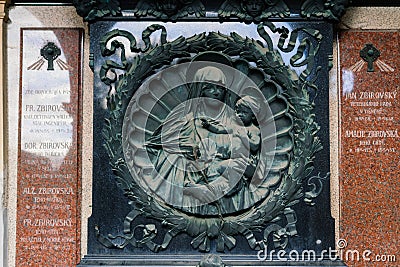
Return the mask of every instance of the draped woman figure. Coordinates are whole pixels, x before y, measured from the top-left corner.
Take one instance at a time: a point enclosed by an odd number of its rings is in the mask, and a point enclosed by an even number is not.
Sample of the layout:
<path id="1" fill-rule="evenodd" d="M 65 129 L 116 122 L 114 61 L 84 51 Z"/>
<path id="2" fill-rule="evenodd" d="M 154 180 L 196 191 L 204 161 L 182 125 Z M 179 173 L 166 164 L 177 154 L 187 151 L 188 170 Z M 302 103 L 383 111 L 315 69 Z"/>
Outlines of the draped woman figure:
<path id="1" fill-rule="evenodd" d="M 220 127 L 231 128 L 230 124 L 233 117 L 233 111 L 227 104 L 226 76 L 222 70 L 213 66 L 206 66 L 196 71 L 193 78 L 193 82 L 190 86 L 189 98 L 186 102 L 174 109 L 146 143 L 147 150 L 155 154 L 154 171 L 151 181 L 148 181 L 149 187 L 168 204 L 181 208 L 185 211 L 207 215 L 216 215 L 232 211 L 233 205 L 232 200 L 221 198 L 230 190 L 233 183 L 228 181 L 216 171 L 219 162 L 230 158 L 232 143 L 232 135 L 215 133 L 204 127 L 206 120 L 208 124 Z M 240 176 L 232 179 L 240 180 Z"/>

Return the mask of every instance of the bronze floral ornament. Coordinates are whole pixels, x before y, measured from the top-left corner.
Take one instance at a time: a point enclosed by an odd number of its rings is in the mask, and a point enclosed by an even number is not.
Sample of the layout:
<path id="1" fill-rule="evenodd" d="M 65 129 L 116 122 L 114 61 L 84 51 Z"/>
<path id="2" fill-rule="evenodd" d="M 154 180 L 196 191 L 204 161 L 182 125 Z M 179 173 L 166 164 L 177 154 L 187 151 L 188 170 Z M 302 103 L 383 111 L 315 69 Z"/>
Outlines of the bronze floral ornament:
<path id="1" fill-rule="evenodd" d="M 135 37 L 128 32 L 116 29 L 106 34 L 100 44 L 103 56 L 108 57 L 121 50 L 120 63 L 107 59 L 100 72 L 101 80 L 111 87 L 106 103 L 109 115 L 104 125 L 103 134 L 105 145 L 116 180 L 130 203 L 131 211 L 125 218 L 123 234 L 115 236 L 105 236 L 96 228 L 98 242 L 109 248 L 140 247 L 146 246 L 153 252 L 164 251 L 178 234 L 184 233 L 192 237 L 191 246 L 200 251 L 209 252 L 214 242 L 218 252 L 235 249 L 238 235 L 243 236 L 251 249 L 258 250 L 265 248 L 271 235 L 275 247 L 285 248 L 289 237 L 297 234 L 295 212 L 291 207 L 303 199 L 308 202 L 319 195 L 319 189 L 307 194 L 302 186 L 312 173 L 315 154 L 323 148 L 317 136 L 318 128 L 313 112 L 313 102 L 308 92 L 318 88 L 310 78 L 318 71 L 314 58 L 318 51 L 322 35 L 316 30 L 301 28 L 290 31 L 284 27 L 276 28 L 271 22 L 258 25 L 258 32 L 264 43 L 232 33 L 228 35 L 212 32 L 168 40 L 165 27 L 157 24 L 149 26 L 142 34 L 147 38 L 161 29 L 160 43 L 154 45 L 148 38 L 145 46 L 137 46 Z M 281 51 L 295 51 L 290 60 L 292 66 L 305 66 L 298 74 L 283 63 Z M 135 56 L 129 59 L 125 54 L 125 46 L 114 38 L 118 36 L 128 39 Z M 266 28 L 281 35 L 276 50 Z M 141 217 L 151 218 L 160 223 L 134 224 Z M 125 72 L 120 76 L 112 75 L 117 69 Z M 306 36 L 295 45 L 299 33 Z M 262 238 L 254 234 L 261 231 Z"/>
<path id="2" fill-rule="evenodd" d="M 98 1 L 90 0 L 72 0 L 78 14 L 86 21 L 92 22 L 105 16 L 116 16 L 121 14 L 120 4 L 118 0 L 96 0 Z"/>
<path id="3" fill-rule="evenodd" d="M 301 15 L 307 18 L 313 17 L 317 17 L 326 19 L 332 21 L 339 21 L 344 14 L 351 1 L 349 0 L 307 0 L 303 2 L 301 9 Z"/>

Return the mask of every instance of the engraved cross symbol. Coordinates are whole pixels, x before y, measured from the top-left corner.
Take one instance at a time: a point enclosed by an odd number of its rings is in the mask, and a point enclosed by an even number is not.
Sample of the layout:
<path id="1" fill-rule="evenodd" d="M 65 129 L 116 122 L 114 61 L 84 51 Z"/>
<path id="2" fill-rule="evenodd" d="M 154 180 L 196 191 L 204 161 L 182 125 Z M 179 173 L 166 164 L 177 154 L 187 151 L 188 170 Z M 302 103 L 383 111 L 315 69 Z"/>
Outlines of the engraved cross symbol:
<path id="1" fill-rule="evenodd" d="M 380 51 L 375 47 L 371 44 L 366 44 L 364 48 L 360 51 L 360 55 L 362 59 L 368 63 L 368 72 L 374 72 L 374 67 L 373 63 L 378 59 L 380 55 Z"/>
<path id="2" fill-rule="evenodd" d="M 50 42 L 44 46 L 41 50 L 41 55 L 44 58 L 48 61 L 48 65 L 47 70 L 54 70 L 54 65 L 53 63 L 56 58 L 61 55 L 61 50 L 52 42 Z"/>

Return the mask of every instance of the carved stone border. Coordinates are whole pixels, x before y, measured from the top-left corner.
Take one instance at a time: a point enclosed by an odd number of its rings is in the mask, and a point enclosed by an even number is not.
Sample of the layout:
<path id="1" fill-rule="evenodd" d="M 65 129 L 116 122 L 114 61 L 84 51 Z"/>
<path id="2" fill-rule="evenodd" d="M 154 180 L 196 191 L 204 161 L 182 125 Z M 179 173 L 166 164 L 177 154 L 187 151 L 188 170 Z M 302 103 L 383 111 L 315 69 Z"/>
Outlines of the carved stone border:
<path id="1" fill-rule="evenodd" d="M 251 8 L 246 5 L 245 1 L 235 0 L 226 0 L 216 9 L 212 10 L 200 0 L 176 0 L 174 5 L 170 6 L 164 5 L 160 1 L 144 0 L 140 0 L 135 6 L 133 10 L 133 16 L 129 18 L 148 18 L 174 22 L 180 19 L 196 18 L 207 17 L 206 12 L 210 12 L 217 13 L 217 16 L 213 15 L 212 18 L 217 18 L 221 21 L 239 20 L 248 23 L 252 22 L 256 23 L 269 20 L 271 18 L 286 18 L 293 17 L 297 19 L 308 20 L 325 20 L 331 22 L 338 22 L 350 4 L 350 0 L 303 0 L 301 6 L 299 14 L 292 11 L 296 9 L 292 3 L 288 4 L 283 0 L 264 1 L 261 5 Z M 85 1 L 73 0 L 73 3 L 78 13 L 85 21 L 92 22 L 110 17 L 124 17 L 123 12 L 129 10 L 123 10 L 122 4 L 130 4 L 130 1 L 106 0 Z"/>

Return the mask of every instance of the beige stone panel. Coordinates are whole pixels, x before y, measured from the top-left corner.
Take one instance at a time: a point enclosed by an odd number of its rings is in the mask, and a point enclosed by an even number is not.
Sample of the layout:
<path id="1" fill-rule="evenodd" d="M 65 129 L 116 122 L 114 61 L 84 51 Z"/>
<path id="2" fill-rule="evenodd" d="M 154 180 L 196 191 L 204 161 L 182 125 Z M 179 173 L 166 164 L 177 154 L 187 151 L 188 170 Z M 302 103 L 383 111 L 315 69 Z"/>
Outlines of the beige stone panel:
<path id="1" fill-rule="evenodd" d="M 331 200 L 331 212 L 332 216 L 335 220 L 335 239 L 338 240 L 339 236 L 339 170 L 339 166 L 338 157 L 339 153 L 338 136 L 338 124 L 339 120 L 338 107 L 338 81 L 337 77 L 339 72 L 338 69 L 338 57 L 337 40 L 338 39 L 334 38 L 333 47 L 333 67 L 330 71 L 329 80 L 329 99 L 330 141 L 330 178 Z"/>
<path id="2" fill-rule="evenodd" d="M 339 25 L 340 29 L 348 29 L 369 30 L 380 29 L 389 30 L 400 29 L 400 7 L 353 7 L 348 9 L 344 16 L 343 16 Z"/>
<path id="3" fill-rule="evenodd" d="M 6 18 L 5 8 L 7 1 L 0 1 L 0 64 L 0 130 L 0 194 L 0 257 L 0 266 L 6 266 L 5 257 L 6 259 L 6 246 L 7 234 L 5 231 L 8 223 L 3 220 L 6 216 L 6 196 L 7 190 L 5 190 L 5 185 L 7 184 L 6 177 L 6 170 L 5 168 L 6 164 L 5 160 L 6 156 L 5 149 L 6 151 L 5 133 L 4 129 L 6 128 L 5 121 L 6 114 L 5 109 L 6 106 L 5 101 L 5 92 L 4 69 L 5 63 L 3 55 L 4 47 L 4 38 L 3 40 L 4 32 L 4 22 Z"/>

